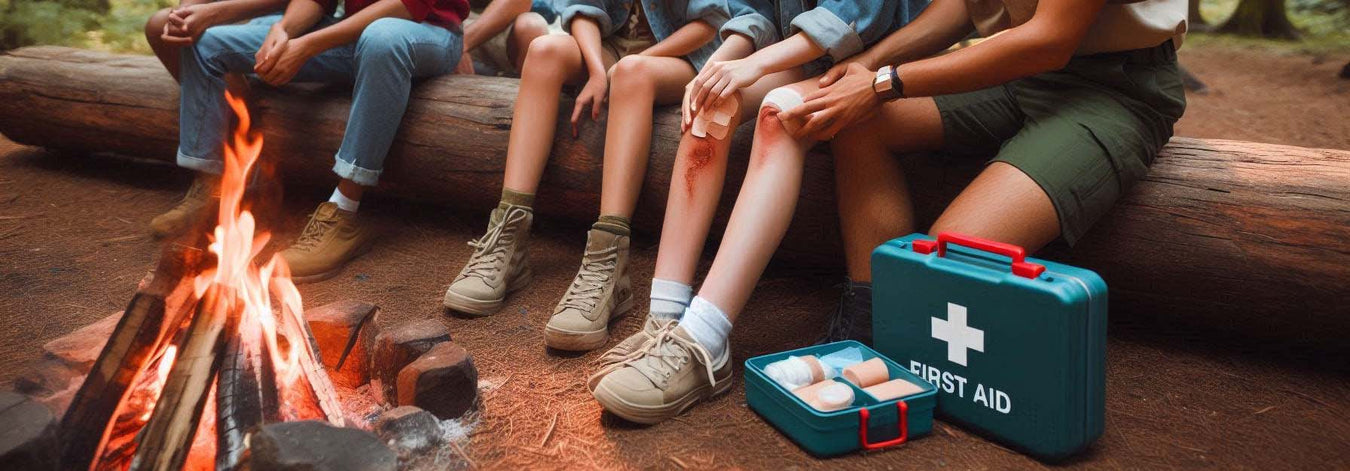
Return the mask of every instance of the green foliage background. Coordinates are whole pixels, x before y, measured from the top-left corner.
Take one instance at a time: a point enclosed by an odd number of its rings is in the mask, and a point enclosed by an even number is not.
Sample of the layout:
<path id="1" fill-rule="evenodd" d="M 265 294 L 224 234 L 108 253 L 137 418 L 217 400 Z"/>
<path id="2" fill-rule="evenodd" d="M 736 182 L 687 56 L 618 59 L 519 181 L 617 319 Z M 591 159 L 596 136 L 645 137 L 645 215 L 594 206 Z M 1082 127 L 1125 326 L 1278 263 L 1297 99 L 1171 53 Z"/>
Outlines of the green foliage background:
<path id="1" fill-rule="evenodd" d="M 0 0 L 0 50 L 36 44 L 62 45 L 121 52 L 150 53 L 143 37 L 143 25 L 146 18 L 159 9 L 176 5 L 179 0 Z M 1304 33 L 1307 41 L 1334 49 L 1350 48 L 1350 0 L 1287 0 L 1291 19 Z M 1202 12 L 1210 24 L 1220 24 L 1235 7 L 1239 0 L 1202 0 Z"/>

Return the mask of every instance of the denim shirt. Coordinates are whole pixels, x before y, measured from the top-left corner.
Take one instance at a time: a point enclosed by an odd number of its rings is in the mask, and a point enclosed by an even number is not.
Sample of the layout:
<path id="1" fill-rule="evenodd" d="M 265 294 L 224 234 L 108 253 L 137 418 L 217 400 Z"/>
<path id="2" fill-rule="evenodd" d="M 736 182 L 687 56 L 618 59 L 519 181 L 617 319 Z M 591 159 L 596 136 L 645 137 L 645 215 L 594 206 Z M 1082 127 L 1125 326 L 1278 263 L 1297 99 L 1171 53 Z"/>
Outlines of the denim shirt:
<path id="1" fill-rule="evenodd" d="M 728 16 L 724 0 L 641 0 L 644 13 L 657 42 L 663 40 L 685 25 L 696 20 L 703 20 L 716 29 L 720 29 Z M 554 8 L 560 16 L 563 29 L 570 32 L 570 22 L 579 15 L 595 21 L 599 26 L 602 38 L 610 36 L 627 20 L 634 0 L 555 0 Z M 720 44 L 720 38 L 716 37 L 711 41 L 685 56 L 697 69 L 701 69 Z"/>
<path id="2" fill-rule="evenodd" d="M 813 2 L 806 0 L 728 0 L 732 18 L 721 28 L 719 36 L 724 39 L 732 33 L 742 34 L 752 39 L 757 50 L 800 31 L 827 51 L 828 57 L 815 61 L 807 67 L 814 74 L 824 71 L 832 63 L 841 61 L 864 50 L 911 21 L 929 4 L 929 0 L 820 0 Z M 807 9 L 808 3 L 814 3 L 816 7 Z"/>

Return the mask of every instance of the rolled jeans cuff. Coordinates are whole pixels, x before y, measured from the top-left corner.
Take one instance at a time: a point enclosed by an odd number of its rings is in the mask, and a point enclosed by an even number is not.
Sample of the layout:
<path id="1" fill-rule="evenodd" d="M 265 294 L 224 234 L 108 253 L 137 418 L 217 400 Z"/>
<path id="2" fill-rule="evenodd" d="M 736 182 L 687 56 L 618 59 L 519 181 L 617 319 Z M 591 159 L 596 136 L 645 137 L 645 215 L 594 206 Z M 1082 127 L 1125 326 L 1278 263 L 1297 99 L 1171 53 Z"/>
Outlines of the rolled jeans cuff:
<path id="1" fill-rule="evenodd" d="M 363 168 L 356 165 L 343 159 L 340 156 L 335 159 L 335 164 L 332 170 L 335 174 L 344 179 L 350 180 L 362 186 L 377 186 L 382 170 L 375 170 Z"/>
<path id="2" fill-rule="evenodd" d="M 176 162 L 179 167 L 190 169 L 195 171 L 217 175 L 223 173 L 223 161 L 219 159 L 208 159 L 189 156 L 180 149 L 177 153 Z"/>

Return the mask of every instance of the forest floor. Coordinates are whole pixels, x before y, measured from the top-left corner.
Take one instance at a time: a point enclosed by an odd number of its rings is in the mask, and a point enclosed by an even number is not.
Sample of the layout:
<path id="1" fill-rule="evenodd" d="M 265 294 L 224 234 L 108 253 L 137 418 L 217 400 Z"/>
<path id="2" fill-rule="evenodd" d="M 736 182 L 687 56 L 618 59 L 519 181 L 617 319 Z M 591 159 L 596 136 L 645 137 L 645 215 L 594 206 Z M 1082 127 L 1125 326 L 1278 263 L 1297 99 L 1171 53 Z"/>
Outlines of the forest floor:
<path id="1" fill-rule="evenodd" d="M 465 242 L 482 230 L 486 215 L 457 213 L 441 207 L 375 198 L 361 211 L 386 229 L 381 245 L 333 279 L 300 287 L 309 307 L 352 297 L 381 305 L 385 324 L 420 318 L 443 319 L 459 342 L 473 354 L 484 388 L 476 429 L 466 450 L 472 462 L 483 467 L 604 468 L 742 467 L 756 469 L 815 468 L 926 469 L 1026 469 L 1045 465 L 940 421 L 932 434 L 895 450 L 824 460 L 812 459 L 747 408 L 741 380 L 727 393 L 667 423 L 639 428 L 603 413 L 582 386 L 595 355 L 559 356 L 542 348 L 541 328 L 574 273 L 584 244 L 584 227 L 549 219 L 539 223 L 531 252 L 537 273 L 533 287 L 514 296 L 501 314 L 479 320 L 445 315 L 439 303 L 444 289 L 470 252 Z M 1211 342 L 1204 331 L 1178 332 L 1175 327 L 1124 322 L 1113 316 L 1108 348 L 1106 433 L 1090 450 L 1065 465 L 1075 468 L 1347 469 L 1350 461 L 1350 368 L 1319 369 L 1300 360 L 1333 352 L 1273 352 L 1256 345 Z M 158 246 L 145 236 L 147 220 L 174 205 L 191 177 L 169 165 L 140 159 L 63 157 L 0 139 L 0 383 L 10 382 L 41 354 L 42 343 L 120 310 L 152 263 Z M 1197 41 L 1182 50 L 1182 63 L 1212 87 L 1209 95 L 1192 95 L 1177 135 L 1350 149 L 1350 81 L 1335 78 L 1350 51 L 1310 54 L 1284 48 L 1258 48 L 1221 41 Z M 761 283 L 732 339 L 735 365 L 752 356 L 799 347 L 818 335 L 838 297 L 837 272 L 771 271 Z M 293 188 L 283 204 L 291 218 L 279 231 L 279 241 L 295 237 L 304 216 L 329 188 Z M 655 234 L 636 235 L 632 266 L 637 293 L 645 292 L 656 254 Z M 635 331 L 640 323 L 631 317 L 615 324 L 619 337 Z"/>

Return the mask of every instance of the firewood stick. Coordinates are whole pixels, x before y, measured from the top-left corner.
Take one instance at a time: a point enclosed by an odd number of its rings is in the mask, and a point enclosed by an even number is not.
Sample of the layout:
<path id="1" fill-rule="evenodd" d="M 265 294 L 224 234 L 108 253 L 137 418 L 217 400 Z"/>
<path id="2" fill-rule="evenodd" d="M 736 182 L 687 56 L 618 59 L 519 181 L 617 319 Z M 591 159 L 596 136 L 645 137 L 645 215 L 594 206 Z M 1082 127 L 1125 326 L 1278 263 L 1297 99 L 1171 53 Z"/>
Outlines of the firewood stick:
<path id="1" fill-rule="evenodd" d="M 216 471 L 229 471 L 238 468 L 246 449 L 245 436 L 250 430 L 262 423 L 261 398 L 262 394 L 255 361 L 256 349 L 246 344 L 244 335 L 230 335 L 223 356 L 223 364 L 218 375 L 216 406 L 217 419 L 216 426 L 217 436 Z"/>
<path id="2" fill-rule="evenodd" d="M 335 426 L 344 426 L 345 422 L 340 402 L 335 389 L 319 356 L 318 347 L 311 330 L 300 314 L 283 303 L 281 310 L 284 317 L 283 322 L 291 323 L 296 329 L 304 335 L 304 339 L 293 339 L 294 342 L 303 342 L 306 347 L 299 349 L 299 362 L 328 421 Z"/>
<path id="3" fill-rule="evenodd" d="M 130 469 L 134 471 L 150 470 L 165 471 L 181 469 L 185 462 L 213 381 L 220 366 L 225 341 L 222 333 L 235 326 L 239 316 L 239 301 L 235 293 L 217 284 L 208 288 L 196 310 L 177 358 L 172 367 L 150 418 L 143 430 Z"/>
<path id="4" fill-rule="evenodd" d="M 146 293 L 137 293 L 132 299 L 88 376 L 74 397 L 62 421 L 61 430 L 63 447 L 61 453 L 62 469 L 81 470 L 89 469 L 107 440 L 108 430 L 118 406 L 125 397 L 148 361 L 161 334 L 161 325 L 165 315 L 165 303 L 162 297 Z"/>

